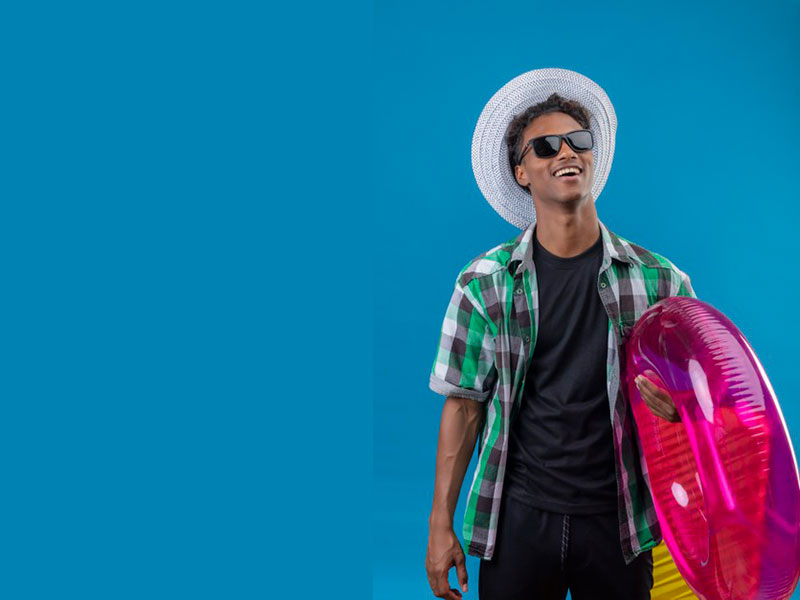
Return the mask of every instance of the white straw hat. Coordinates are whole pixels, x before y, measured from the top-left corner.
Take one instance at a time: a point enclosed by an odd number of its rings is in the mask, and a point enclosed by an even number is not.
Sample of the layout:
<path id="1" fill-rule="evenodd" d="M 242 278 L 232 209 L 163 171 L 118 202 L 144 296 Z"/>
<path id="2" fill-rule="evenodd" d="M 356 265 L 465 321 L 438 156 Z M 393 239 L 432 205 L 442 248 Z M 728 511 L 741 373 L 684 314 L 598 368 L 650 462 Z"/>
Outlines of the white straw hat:
<path id="1" fill-rule="evenodd" d="M 513 117 L 533 105 L 546 100 L 554 91 L 566 99 L 579 101 L 590 113 L 590 129 L 594 138 L 594 177 L 591 194 L 595 202 L 606 182 L 613 160 L 617 122 L 613 105 L 603 89 L 587 77 L 574 71 L 557 68 L 543 68 L 526 72 L 509 81 L 493 95 L 480 114 L 472 139 L 472 166 L 479 188 L 492 207 L 509 223 L 524 229 L 535 221 L 535 207 L 531 195 L 517 183 L 509 163 L 505 133 Z"/>

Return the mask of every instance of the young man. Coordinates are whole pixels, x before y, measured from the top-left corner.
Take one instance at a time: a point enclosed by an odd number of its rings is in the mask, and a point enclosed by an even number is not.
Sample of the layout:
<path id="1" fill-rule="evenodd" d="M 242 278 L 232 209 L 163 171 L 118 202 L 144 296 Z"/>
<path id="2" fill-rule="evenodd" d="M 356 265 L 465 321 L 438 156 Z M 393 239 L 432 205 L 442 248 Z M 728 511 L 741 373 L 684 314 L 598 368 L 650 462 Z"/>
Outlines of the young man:
<path id="1" fill-rule="evenodd" d="M 463 591 L 467 589 L 465 557 L 452 525 L 461 484 L 476 443 L 480 437 L 478 462 L 467 501 L 463 531 L 468 553 L 480 557 L 479 592 L 480 600 L 564 599 L 569 588 L 573 600 L 620 598 L 635 600 L 649 597 L 653 582 L 653 549 L 662 539 L 621 379 L 627 337 L 639 316 L 653 303 L 672 295 L 695 296 L 688 276 L 666 258 L 612 233 L 598 218 L 594 203 L 607 178 L 613 156 L 616 121 L 612 105 L 602 89 L 583 75 L 560 69 L 540 69 L 520 75 L 501 89 L 484 108 L 473 139 L 473 166 L 482 192 L 501 215 L 524 231 L 478 256 L 461 269 L 447 310 L 430 379 L 430 388 L 447 397 L 442 413 L 426 567 L 434 595 L 454 600 L 462 594 L 448 585 L 448 570 L 454 565 Z M 636 383 L 653 414 L 673 422 L 680 420 L 668 392 L 652 371 Z"/>

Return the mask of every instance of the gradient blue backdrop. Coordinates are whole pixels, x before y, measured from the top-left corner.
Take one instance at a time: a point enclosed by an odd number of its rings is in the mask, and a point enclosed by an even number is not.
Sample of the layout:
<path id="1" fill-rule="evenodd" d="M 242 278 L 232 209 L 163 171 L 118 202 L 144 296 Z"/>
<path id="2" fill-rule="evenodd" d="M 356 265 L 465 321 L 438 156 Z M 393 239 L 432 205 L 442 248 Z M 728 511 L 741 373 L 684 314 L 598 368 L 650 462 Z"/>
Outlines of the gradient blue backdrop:
<path id="1" fill-rule="evenodd" d="M 0 8 L 3 95 L 0 116 L 0 249 L 2 253 L 2 396 L 0 416 L 0 597 L 12 599 L 229 599 L 362 598 L 370 592 L 368 505 L 371 464 L 370 337 L 369 294 L 358 304 L 342 288 L 343 261 L 364 244 L 347 230 L 370 231 L 369 200 L 354 185 L 352 156 L 363 157 L 364 141 L 352 135 L 354 121 L 366 127 L 371 6 L 367 3 L 163 2 L 6 2 Z M 346 337 L 325 335 L 336 322 L 350 326 Z M 360 355 L 355 387 L 346 384 L 355 355 Z"/>
<path id="2" fill-rule="evenodd" d="M 425 573 L 427 520 L 431 506 L 438 428 L 443 399 L 426 387 L 446 305 L 459 269 L 471 258 L 519 232 L 493 212 L 475 184 L 470 161 L 471 136 L 480 111 L 496 90 L 516 75 L 534 68 L 559 67 L 580 71 L 606 89 L 618 116 L 615 159 L 608 181 L 597 202 L 598 216 L 614 231 L 671 259 L 690 275 L 698 296 L 726 313 L 748 338 L 770 376 L 795 444 L 800 440 L 796 341 L 798 337 L 796 265 L 786 259 L 794 252 L 799 215 L 797 188 L 800 90 L 800 5 L 796 2 L 702 3 L 472 2 L 376 2 L 374 19 L 375 81 L 372 115 L 376 183 L 375 232 L 384 245 L 376 256 L 374 366 L 374 598 L 384 600 L 432 597 Z M 460 538 L 467 487 L 476 462 L 473 455 L 456 511 L 455 528 Z M 467 563 L 471 586 L 466 598 L 477 598 L 479 560 L 470 556 Z M 457 587 L 454 569 L 449 580 Z"/>

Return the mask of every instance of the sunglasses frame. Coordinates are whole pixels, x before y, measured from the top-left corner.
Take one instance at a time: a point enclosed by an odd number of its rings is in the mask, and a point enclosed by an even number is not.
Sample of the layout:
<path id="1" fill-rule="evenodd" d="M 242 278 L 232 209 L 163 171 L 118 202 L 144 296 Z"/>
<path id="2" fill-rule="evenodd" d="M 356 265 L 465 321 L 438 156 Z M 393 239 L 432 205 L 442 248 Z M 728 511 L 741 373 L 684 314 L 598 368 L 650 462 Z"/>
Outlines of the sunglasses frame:
<path id="1" fill-rule="evenodd" d="M 563 134 L 553 134 L 541 136 L 533 138 L 526 143 L 517 161 L 517 165 L 521 164 L 524 157 L 529 149 L 533 148 L 534 143 L 539 140 L 546 138 L 559 138 L 558 147 L 555 153 L 551 155 L 543 157 L 539 156 L 534 149 L 534 154 L 540 158 L 550 158 L 557 155 L 560 151 L 564 140 L 566 140 L 570 147 L 574 150 L 579 153 L 590 151 L 594 146 L 594 137 L 590 129 L 579 129 Z M 573 134 L 580 132 L 588 132 L 592 141 L 591 145 L 588 149 L 580 150 L 576 148 L 568 137 Z"/>

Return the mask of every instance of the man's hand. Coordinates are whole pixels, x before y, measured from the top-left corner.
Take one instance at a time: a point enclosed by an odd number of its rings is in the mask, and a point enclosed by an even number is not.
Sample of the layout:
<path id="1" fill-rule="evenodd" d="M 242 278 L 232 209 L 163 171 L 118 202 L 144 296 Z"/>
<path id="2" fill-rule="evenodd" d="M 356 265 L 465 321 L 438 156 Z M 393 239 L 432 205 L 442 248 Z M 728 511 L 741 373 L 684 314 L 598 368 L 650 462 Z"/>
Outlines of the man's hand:
<path id="1" fill-rule="evenodd" d="M 464 554 L 459 541 L 452 527 L 432 527 L 429 532 L 429 537 L 426 561 L 426 568 L 431 589 L 436 597 L 448 600 L 459 600 L 463 594 L 457 589 L 449 587 L 448 574 L 451 567 L 455 566 L 459 582 L 463 591 L 467 593 L 467 573 Z"/>
<path id="2" fill-rule="evenodd" d="M 635 380 L 638 389 L 644 401 L 650 409 L 653 414 L 666 420 L 673 423 L 680 422 L 681 418 L 677 411 L 670 395 L 666 390 L 660 387 L 651 380 L 660 378 L 651 370 L 646 370 L 644 375 L 637 376 Z"/>

